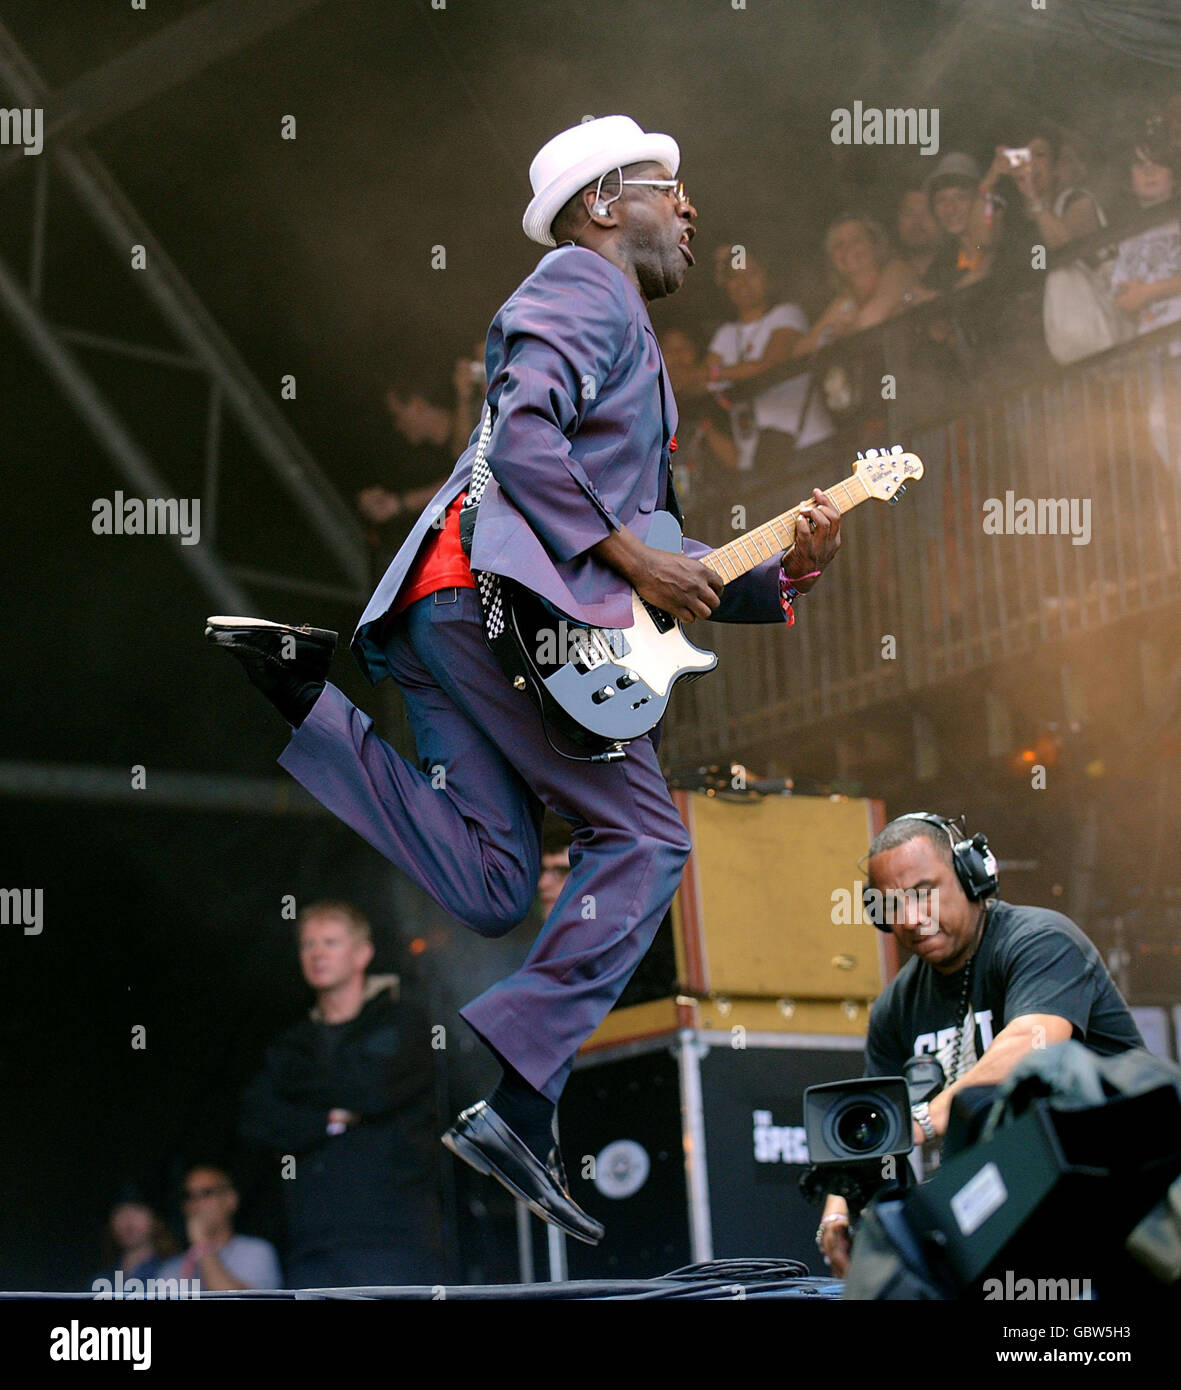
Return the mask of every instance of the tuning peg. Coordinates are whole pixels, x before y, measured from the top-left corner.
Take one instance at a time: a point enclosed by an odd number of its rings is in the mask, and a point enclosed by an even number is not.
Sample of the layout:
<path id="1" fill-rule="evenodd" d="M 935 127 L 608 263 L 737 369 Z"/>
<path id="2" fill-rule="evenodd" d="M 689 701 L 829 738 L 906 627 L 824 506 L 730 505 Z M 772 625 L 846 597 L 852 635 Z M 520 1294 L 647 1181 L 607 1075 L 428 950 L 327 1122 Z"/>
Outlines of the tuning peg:
<path id="1" fill-rule="evenodd" d="M 891 447 L 891 454 L 899 454 L 904 452 L 904 447 L 900 444 L 896 444 Z"/>
<path id="2" fill-rule="evenodd" d="M 875 448 L 866 449 L 865 456 L 868 459 L 872 459 L 878 457 L 880 451 Z"/>
<path id="3" fill-rule="evenodd" d="M 897 494 L 900 495 L 904 494 L 907 490 L 907 484 L 900 484 L 897 490 Z"/>
<path id="4" fill-rule="evenodd" d="M 858 460 L 864 460 L 865 456 L 862 451 L 858 450 L 856 456 Z"/>

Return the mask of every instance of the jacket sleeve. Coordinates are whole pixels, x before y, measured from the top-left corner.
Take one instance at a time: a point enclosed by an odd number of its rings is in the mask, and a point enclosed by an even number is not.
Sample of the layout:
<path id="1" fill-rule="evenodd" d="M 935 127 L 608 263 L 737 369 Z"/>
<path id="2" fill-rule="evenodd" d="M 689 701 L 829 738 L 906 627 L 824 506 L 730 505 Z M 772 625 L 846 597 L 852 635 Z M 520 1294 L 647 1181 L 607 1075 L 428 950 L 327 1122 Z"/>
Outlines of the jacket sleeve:
<path id="1" fill-rule="evenodd" d="M 250 1143 L 279 1152 L 304 1153 L 326 1140 L 327 1111 L 313 1104 L 293 1102 L 279 1096 L 275 1083 L 277 1055 L 273 1047 L 268 1049 L 263 1067 L 246 1088 L 242 1097 L 239 1128 L 242 1138 Z"/>
<path id="2" fill-rule="evenodd" d="M 621 353 L 631 326 L 621 287 L 612 282 L 613 269 L 596 254 L 572 252 L 545 260 L 500 312 L 500 328 L 505 340 L 505 364 L 488 394 L 497 414 L 485 458 L 497 483 L 557 561 L 566 562 L 598 543 L 621 524 L 571 452 L 570 438 L 584 425 Z"/>

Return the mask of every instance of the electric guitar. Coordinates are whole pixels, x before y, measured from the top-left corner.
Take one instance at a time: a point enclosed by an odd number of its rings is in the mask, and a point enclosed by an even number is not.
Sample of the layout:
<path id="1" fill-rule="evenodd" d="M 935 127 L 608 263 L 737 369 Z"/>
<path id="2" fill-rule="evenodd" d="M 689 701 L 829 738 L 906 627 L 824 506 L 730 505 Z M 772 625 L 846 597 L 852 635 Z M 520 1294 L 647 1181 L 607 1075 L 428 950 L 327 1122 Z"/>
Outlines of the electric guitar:
<path id="1" fill-rule="evenodd" d="M 696 678 L 717 666 L 717 654 L 695 647 L 685 636 L 680 622 L 632 592 L 633 625 L 614 629 L 590 627 L 566 615 L 526 587 L 502 577 L 481 576 L 495 581 L 499 591 L 485 615 L 485 636 L 514 687 L 534 697 L 548 730 L 571 740 L 580 751 L 568 755 L 596 761 L 614 761 L 623 757 L 625 744 L 651 731 L 664 715 L 674 684 Z M 896 504 L 908 481 L 923 477 L 923 461 L 899 445 L 888 451 L 869 450 L 858 458 L 852 475 L 825 491 L 842 514 L 870 498 Z M 768 559 L 793 548 L 798 511 L 812 503 L 802 503 L 701 557 L 702 562 L 728 583 Z M 656 511 L 645 543 L 655 548 L 674 552 L 682 550 L 682 530 L 670 512 Z"/>

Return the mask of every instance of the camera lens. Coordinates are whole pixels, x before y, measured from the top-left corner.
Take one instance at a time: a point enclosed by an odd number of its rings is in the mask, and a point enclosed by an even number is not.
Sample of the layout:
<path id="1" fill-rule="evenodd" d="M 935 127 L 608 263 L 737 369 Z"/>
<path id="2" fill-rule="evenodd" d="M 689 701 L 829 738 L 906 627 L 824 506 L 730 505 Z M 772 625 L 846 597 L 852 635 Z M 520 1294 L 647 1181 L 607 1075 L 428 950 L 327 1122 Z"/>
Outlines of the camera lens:
<path id="1" fill-rule="evenodd" d="M 888 1118 L 878 1106 L 865 1101 L 856 1101 L 845 1108 L 836 1120 L 835 1128 L 837 1137 L 843 1147 L 853 1153 L 867 1153 L 879 1147 L 886 1138 L 889 1127 Z"/>

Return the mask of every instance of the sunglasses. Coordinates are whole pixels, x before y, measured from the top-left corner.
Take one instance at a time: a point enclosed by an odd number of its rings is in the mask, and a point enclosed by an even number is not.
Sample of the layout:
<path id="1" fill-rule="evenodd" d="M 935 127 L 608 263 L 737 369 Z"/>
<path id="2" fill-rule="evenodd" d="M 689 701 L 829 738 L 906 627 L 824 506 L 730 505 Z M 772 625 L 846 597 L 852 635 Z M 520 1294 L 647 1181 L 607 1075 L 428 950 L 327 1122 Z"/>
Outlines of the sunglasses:
<path id="1" fill-rule="evenodd" d="M 657 188 L 664 192 L 679 204 L 688 203 L 689 199 L 683 182 L 671 179 L 663 180 L 626 179 L 622 180 L 623 186 L 641 186 Z"/>

